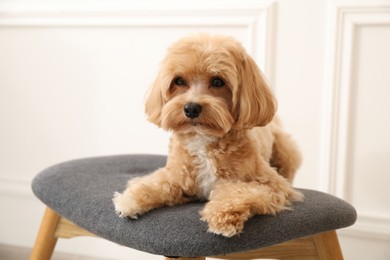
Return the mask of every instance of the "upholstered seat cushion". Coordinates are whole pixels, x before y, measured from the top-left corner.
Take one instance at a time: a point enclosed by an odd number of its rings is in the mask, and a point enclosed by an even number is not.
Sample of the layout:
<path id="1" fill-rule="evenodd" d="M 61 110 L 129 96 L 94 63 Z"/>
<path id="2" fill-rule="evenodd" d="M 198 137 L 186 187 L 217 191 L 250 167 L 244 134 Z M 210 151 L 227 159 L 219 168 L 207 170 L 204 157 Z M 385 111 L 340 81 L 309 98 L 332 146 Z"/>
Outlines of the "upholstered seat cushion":
<path id="1" fill-rule="evenodd" d="M 345 202 L 332 196 L 320 192 L 309 190 L 302 190 L 306 197 L 304 202 L 294 204 L 292 211 L 285 211 L 276 216 L 258 215 L 246 222 L 244 231 L 241 235 L 231 238 L 227 238 L 207 232 L 207 224 L 199 220 L 199 211 L 204 205 L 201 201 L 173 207 L 166 207 L 154 210 L 134 220 L 120 218 L 115 214 L 112 198 L 115 191 L 122 191 L 130 178 L 146 174 L 165 164 L 167 157 L 154 155 L 122 155 L 75 160 L 59 164 L 49 168 L 37 175 L 32 184 L 35 195 L 60 215 L 72 221 L 87 230 L 99 236 L 119 244 L 150 253 L 169 256 L 185 256 L 189 257 L 217 255 L 255 249 L 317 233 L 349 226 L 355 222 L 356 214 L 355 209 Z"/>

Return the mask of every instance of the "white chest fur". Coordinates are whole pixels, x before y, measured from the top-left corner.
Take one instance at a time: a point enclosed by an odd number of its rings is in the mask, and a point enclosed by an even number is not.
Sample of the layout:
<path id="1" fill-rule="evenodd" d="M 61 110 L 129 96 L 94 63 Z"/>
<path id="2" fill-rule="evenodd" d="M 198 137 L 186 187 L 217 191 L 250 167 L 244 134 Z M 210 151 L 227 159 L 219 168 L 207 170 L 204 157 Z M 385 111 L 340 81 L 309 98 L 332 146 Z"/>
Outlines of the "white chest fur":
<path id="1" fill-rule="evenodd" d="M 191 155 L 196 156 L 196 160 L 194 161 L 194 165 L 197 170 L 197 174 L 196 179 L 198 184 L 199 190 L 199 197 L 202 199 L 208 199 L 211 191 L 212 186 L 216 180 L 216 168 L 214 162 L 210 157 L 208 153 L 207 147 L 211 142 L 215 141 L 214 138 L 205 137 L 203 136 L 197 135 L 188 140 L 186 147 L 188 151 Z"/>

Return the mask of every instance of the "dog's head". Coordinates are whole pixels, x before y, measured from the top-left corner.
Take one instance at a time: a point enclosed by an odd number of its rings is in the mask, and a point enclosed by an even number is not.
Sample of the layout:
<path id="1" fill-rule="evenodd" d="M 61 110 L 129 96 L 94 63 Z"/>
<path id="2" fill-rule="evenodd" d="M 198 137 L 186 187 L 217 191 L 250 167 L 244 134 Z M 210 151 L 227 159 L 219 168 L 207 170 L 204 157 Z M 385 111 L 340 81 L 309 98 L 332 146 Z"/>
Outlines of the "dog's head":
<path id="1" fill-rule="evenodd" d="M 150 121 L 165 129 L 183 133 L 201 133 L 207 135 L 222 136 L 231 130 L 247 129 L 268 124 L 272 119 L 276 109 L 276 102 L 262 74 L 252 58 L 246 52 L 240 43 L 229 37 L 202 34 L 192 37 L 184 38 L 173 44 L 168 50 L 167 55 L 163 61 L 161 69 L 147 97 L 145 109 Z"/>

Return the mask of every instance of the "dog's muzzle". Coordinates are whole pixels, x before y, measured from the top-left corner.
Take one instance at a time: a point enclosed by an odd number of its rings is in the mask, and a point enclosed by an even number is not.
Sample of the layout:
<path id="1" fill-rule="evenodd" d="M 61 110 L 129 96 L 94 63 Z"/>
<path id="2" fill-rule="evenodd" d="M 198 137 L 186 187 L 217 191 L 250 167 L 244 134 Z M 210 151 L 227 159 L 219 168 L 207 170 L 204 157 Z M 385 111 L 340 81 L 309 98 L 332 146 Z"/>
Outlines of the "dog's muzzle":
<path id="1" fill-rule="evenodd" d="M 202 106 L 196 103 L 187 103 L 184 107 L 184 112 L 186 117 L 193 119 L 194 118 L 198 118 L 200 115 L 202 110 Z"/>

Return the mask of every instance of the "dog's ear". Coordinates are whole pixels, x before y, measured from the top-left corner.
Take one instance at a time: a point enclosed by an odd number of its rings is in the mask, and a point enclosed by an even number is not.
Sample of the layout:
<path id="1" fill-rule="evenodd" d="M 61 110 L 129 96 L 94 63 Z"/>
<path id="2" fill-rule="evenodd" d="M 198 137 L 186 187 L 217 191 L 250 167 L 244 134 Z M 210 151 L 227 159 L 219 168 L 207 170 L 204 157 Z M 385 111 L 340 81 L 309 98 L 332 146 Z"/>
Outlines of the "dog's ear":
<path id="1" fill-rule="evenodd" d="M 161 70 L 158 75 L 148 92 L 146 96 L 145 107 L 145 112 L 147 116 L 149 121 L 155 124 L 161 128 L 161 113 L 162 109 L 166 102 L 167 98 L 167 92 L 169 88 L 171 82 L 165 74 L 163 70 Z"/>
<path id="2" fill-rule="evenodd" d="M 239 56 L 238 69 L 240 80 L 238 88 L 235 90 L 233 104 L 236 121 L 233 128 L 236 129 L 252 128 L 256 126 L 264 126 L 270 122 L 275 114 L 277 105 L 274 97 L 262 73 L 254 61 L 246 52 L 242 50 Z"/>

